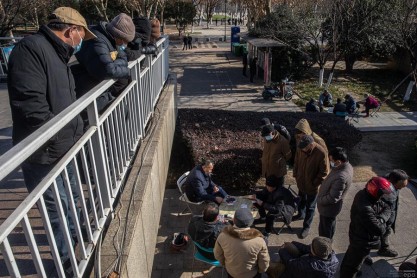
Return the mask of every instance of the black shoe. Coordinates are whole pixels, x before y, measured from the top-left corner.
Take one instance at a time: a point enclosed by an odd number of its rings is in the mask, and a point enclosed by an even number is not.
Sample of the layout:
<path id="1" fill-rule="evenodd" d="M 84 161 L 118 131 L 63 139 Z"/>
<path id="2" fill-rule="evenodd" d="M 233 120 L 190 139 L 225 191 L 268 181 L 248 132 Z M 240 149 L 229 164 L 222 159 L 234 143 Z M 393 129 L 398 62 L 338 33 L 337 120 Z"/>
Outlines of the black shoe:
<path id="1" fill-rule="evenodd" d="M 259 218 L 254 220 L 253 225 L 264 224 L 266 221 L 266 217 L 261 217 Z"/>
<path id="2" fill-rule="evenodd" d="M 364 263 L 368 265 L 372 265 L 373 264 L 373 260 L 369 255 L 365 257 L 364 262 Z"/>
<path id="3" fill-rule="evenodd" d="M 304 220 L 305 216 L 301 214 L 298 214 L 292 217 L 292 221 L 303 220 Z"/>
<path id="4" fill-rule="evenodd" d="M 300 239 L 305 239 L 309 234 L 309 229 L 305 229 L 303 227 L 302 231 L 298 234 L 298 236 Z"/>
<path id="5" fill-rule="evenodd" d="M 394 250 L 388 248 L 385 248 L 378 250 L 377 254 L 380 256 L 387 257 L 396 257 L 398 256 L 398 252 Z"/>

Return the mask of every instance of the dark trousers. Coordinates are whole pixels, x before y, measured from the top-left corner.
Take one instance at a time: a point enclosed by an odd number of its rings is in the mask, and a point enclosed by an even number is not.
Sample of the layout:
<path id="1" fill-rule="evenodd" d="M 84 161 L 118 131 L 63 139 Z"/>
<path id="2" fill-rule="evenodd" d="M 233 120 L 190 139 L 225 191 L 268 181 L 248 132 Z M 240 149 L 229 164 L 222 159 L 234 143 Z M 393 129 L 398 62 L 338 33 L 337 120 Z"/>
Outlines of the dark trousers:
<path id="1" fill-rule="evenodd" d="M 261 273 L 257 273 L 253 278 L 261 278 L 262 276 L 262 274 Z M 227 275 L 228 273 L 228 278 L 238 278 L 236 277 L 231 276 L 228 272 Z"/>
<path id="2" fill-rule="evenodd" d="M 246 71 L 247 73 L 247 64 L 243 64 L 243 71 L 242 72 L 244 76 L 247 76 Z"/>
<path id="3" fill-rule="evenodd" d="M 300 201 L 298 208 L 298 213 L 302 216 L 304 216 L 303 229 L 309 229 L 313 220 L 314 215 L 317 202 L 317 194 L 312 194 L 312 195 L 304 193 L 300 191 L 299 193 Z"/>
<path id="4" fill-rule="evenodd" d="M 333 239 L 336 227 L 336 217 L 328 217 L 320 215 L 319 226 L 319 236 L 328 237 L 326 238 Z"/>
<path id="5" fill-rule="evenodd" d="M 265 232 L 270 233 L 272 232 L 273 227 L 275 219 L 280 215 L 278 214 L 274 214 L 266 213 L 266 209 L 265 211 L 264 207 L 260 206 L 259 205 L 255 203 L 254 205 L 258 208 L 258 212 L 261 218 L 266 218 L 265 223 Z"/>
<path id="6" fill-rule="evenodd" d="M 386 230 L 385 234 L 381 236 L 381 248 L 379 249 L 385 249 L 389 248 L 389 237 L 392 233 L 392 230 L 391 225 L 387 227 Z"/>
<path id="7" fill-rule="evenodd" d="M 364 260 L 370 253 L 371 249 L 366 247 L 351 246 L 353 245 L 351 244 L 350 244 L 347 251 L 346 252 L 341 265 L 340 272 L 340 278 L 352 278 L 356 277 L 357 272 L 360 270 Z"/>
<path id="8" fill-rule="evenodd" d="M 52 187 L 49 187 L 43 195 L 46 207 L 58 250 L 63 262 L 68 256 L 68 247 L 65 242 L 64 234 L 64 230 L 59 220 L 58 207 L 55 202 Z M 54 165 L 47 165 L 24 162 L 21 166 L 23 173 L 26 186 L 29 192 L 33 191 L 46 175 L 50 172 Z M 69 211 L 69 204 L 70 200 L 65 191 L 64 175 L 61 173 L 55 180 L 57 185 L 59 197 L 62 204 L 64 216 L 66 219 L 66 223 L 69 228 L 70 236 L 75 239 L 76 233 L 74 223 L 70 212 Z M 76 208 L 79 198 L 78 190 L 76 188 L 76 182 L 73 170 L 72 164 L 70 164 L 66 167 L 70 184 L 71 189 Z M 75 213 L 79 218 L 79 210 Z"/>
<path id="9" fill-rule="evenodd" d="M 253 79 L 255 75 L 255 72 L 250 71 L 250 82 L 254 83 L 252 82 L 254 82 Z"/>

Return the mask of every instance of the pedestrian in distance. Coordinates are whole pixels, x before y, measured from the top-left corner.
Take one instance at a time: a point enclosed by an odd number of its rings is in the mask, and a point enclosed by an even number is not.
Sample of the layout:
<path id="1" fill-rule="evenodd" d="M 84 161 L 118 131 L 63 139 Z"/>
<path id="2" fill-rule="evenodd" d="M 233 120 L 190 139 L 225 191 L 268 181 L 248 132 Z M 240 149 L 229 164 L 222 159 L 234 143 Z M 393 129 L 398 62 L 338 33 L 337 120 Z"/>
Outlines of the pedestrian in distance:
<path id="1" fill-rule="evenodd" d="M 244 51 L 242 58 L 243 69 L 242 72 L 243 76 L 247 77 L 245 76 L 247 76 L 246 71 L 247 73 L 248 62 L 248 58 L 247 54 L 248 55 L 246 51 Z"/>
<path id="2" fill-rule="evenodd" d="M 192 36 L 188 35 L 187 37 L 187 41 L 188 49 L 192 49 Z"/>
<path id="3" fill-rule="evenodd" d="M 183 49 L 181 50 L 186 50 L 188 46 L 188 37 L 185 35 L 184 34 L 183 41 Z"/>
<path id="4" fill-rule="evenodd" d="M 89 30 L 85 18 L 77 11 L 68 7 L 58 7 L 48 17 L 48 24 L 41 26 L 36 34 L 24 38 L 15 46 L 10 56 L 8 68 L 8 90 L 13 122 L 13 145 L 17 144 L 57 115 L 73 103 L 76 99 L 74 79 L 71 71 L 68 67 L 68 63 L 72 55 L 81 49 L 82 43 L 95 38 L 94 34 Z M 53 187 L 48 187 L 43 195 L 56 244 L 66 275 L 73 276 L 69 255 L 69 249 L 74 247 L 67 245 L 65 229 L 61 224 L 60 217 L 67 224 L 70 235 L 69 241 L 74 245 L 78 240 L 76 234 L 75 223 L 69 212 L 70 202 L 77 204 L 79 199 L 77 183 L 71 162 L 66 168 L 67 175 L 63 172 L 54 180 L 62 205 L 63 215 L 59 215 L 59 210 L 54 198 Z M 38 185 L 51 171 L 70 148 L 76 143 L 83 133 L 83 123 L 81 117 L 77 116 L 25 161 L 21 166 L 26 187 L 31 193 Z M 72 188 L 72 196 L 68 196 L 65 187 L 67 183 Z M 79 217 L 78 209 L 74 214 Z"/>
<path id="5" fill-rule="evenodd" d="M 352 183 L 353 175 L 353 166 L 349 163 L 347 154 L 345 149 L 340 147 L 336 147 L 329 152 L 329 158 L 331 169 L 330 173 L 323 181 L 319 189 L 317 200 L 318 211 L 320 215 L 319 230 L 319 235 L 333 240 L 333 238 L 336 228 L 336 218 L 341 211 L 343 206 L 343 201 L 346 194 Z"/>

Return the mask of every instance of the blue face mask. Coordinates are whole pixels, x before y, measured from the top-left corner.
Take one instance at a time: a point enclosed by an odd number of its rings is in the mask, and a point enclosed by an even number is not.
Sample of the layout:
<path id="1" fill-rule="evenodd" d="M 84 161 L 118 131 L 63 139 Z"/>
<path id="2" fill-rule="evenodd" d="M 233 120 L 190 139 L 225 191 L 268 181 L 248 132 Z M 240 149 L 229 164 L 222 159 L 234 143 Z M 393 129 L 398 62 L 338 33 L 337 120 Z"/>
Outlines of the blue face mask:
<path id="1" fill-rule="evenodd" d="M 80 38 L 80 41 L 78 45 L 73 46 L 74 50 L 73 54 L 74 54 L 80 51 L 82 44 L 83 40 L 80 35 L 77 29 L 77 33 Z"/>
<path id="2" fill-rule="evenodd" d="M 125 44 L 121 44 L 123 45 L 119 45 L 118 44 L 117 49 L 118 52 L 123 51 L 126 49 L 127 45 Z"/>
<path id="3" fill-rule="evenodd" d="M 270 141 L 274 138 L 273 137 L 272 135 L 268 135 L 264 137 L 266 141 Z"/>

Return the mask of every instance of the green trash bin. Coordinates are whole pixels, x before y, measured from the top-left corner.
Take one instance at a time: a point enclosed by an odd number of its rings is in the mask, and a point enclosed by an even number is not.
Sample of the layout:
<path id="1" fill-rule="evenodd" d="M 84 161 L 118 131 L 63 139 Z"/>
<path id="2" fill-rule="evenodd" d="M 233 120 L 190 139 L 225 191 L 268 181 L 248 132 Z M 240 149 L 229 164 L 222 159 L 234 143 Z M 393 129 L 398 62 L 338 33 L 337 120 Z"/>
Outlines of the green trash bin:
<path id="1" fill-rule="evenodd" d="M 232 51 L 234 55 L 239 56 L 237 55 L 238 49 L 240 46 L 240 44 L 238 43 L 232 43 Z"/>

